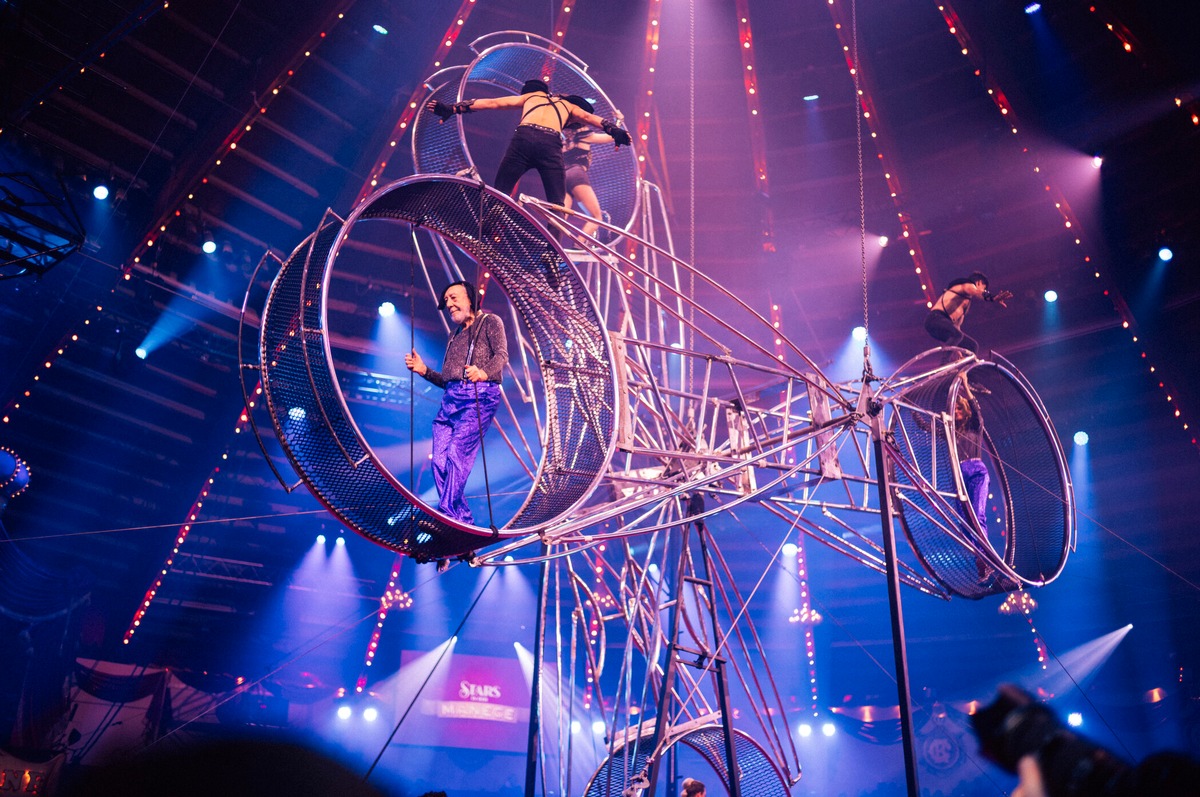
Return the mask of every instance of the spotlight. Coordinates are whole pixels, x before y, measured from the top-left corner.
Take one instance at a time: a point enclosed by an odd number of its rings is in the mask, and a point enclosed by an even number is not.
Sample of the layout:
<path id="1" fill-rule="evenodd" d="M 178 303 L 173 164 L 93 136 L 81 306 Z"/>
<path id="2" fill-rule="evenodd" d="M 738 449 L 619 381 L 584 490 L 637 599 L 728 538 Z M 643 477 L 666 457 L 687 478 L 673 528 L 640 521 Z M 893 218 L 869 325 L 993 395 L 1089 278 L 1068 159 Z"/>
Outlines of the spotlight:
<path id="1" fill-rule="evenodd" d="M 819 95 L 817 94 L 804 95 L 803 100 L 807 102 L 811 102 L 815 101 L 819 99 Z"/>
<path id="2" fill-rule="evenodd" d="M 578 720 L 572 720 L 571 725 L 571 730 L 572 734 L 581 732 L 582 727 L 582 723 Z"/>
<path id="3" fill-rule="evenodd" d="M 320 545 L 324 545 L 326 541 L 326 538 L 324 534 L 319 534 L 316 539 L 316 544 Z"/>
<path id="4" fill-rule="evenodd" d="M 293 407 L 288 410 L 289 421 L 298 423 L 302 421 L 306 418 L 306 410 L 302 407 Z"/>
<path id="5" fill-rule="evenodd" d="M 379 715 L 378 709 L 374 707 L 368 707 L 363 710 L 362 715 L 363 719 L 368 722 L 373 722 L 377 720 Z"/>
<path id="6" fill-rule="evenodd" d="M 1083 718 L 1081 712 L 1070 712 L 1067 716 L 1067 723 L 1072 727 L 1080 727 L 1083 723 Z"/>
<path id="7" fill-rule="evenodd" d="M 1056 291 L 1051 289 L 1044 292 L 1044 298 L 1047 303 L 1053 303 L 1057 301 L 1058 295 Z"/>
<path id="8" fill-rule="evenodd" d="M 511 555 L 506 555 L 503 560 L 505 562 L 512 562 L 514 561 L 514 557 L 510 554 Z"/>
<path id="9" fill-rule="evenodd" d="M 95 199 L 101 201 L 106 200 L 109 196 L 109 190 L 107 186 L 103 184 L 97 184 L 92 192 Z"/>
<path id="10" fill-rule="evenodd" d="M 811 725 L 807 723 L 801 723 L 798 728 L 798 732 L 801 737 L 807 737 L 811 736 L 813 730 Z"/>
<path id="11" fill-rule="evenodd" d="M 344 536 L 338 536 L 335 540 L 335 544 L 338 546 L 343 546 L 346 544 Z"/>
<path id="12" fill-rule="evenodd" d="M 1159 248 L 1157 255 L 1160 261 L 1165 263 L 1171 261 L 1173 258 L 1173 251 L 1168 247 L 1163 247 Z"/>
<path id="13" fill-rule="evenodd" d="M 1041 8 L 1041 4 L 1037 2 L 1033 2 L 1025 6 L 1024 11 L 1025 13 L 1030 15 L 1038 12 Z"/>
<path id="14" fill-rule="evenodd" d="M 388 31 L 385 27 L 379 24 L 373 24 L 372 29 L 377 33 L 383 35 L 387 35 Z"/>
<path id="15" fill-rule="evenodd" d="M 135 349 L 135 355 L 140 359 L 145 360 L 148 355 L 148 351 L 143 347 L 139 347 Z"/>
<path id="16" fill-rule="evenodd" d="M 1103 158 L 1098 154 L 1093 156 L 1091 164 L 1094 169 L 1100 169 L 1103 163 Z"/>
<path id="17" fill-rule="evenodd" d="M 342 705 L 338 707 L 336 714 L 339 719 L 344 720 L 349 720 L 353 712 L 351 707 L 348 705 Z"/>
<path id="18" fill-rule="evenodd" d="M 1074 434 L 1073 439 L 1076 446 L 1086 446 L 1089 442 L 1089 435 L 1084 431 L 1078 431 Z"/>
<path id="19" fill-rule="evenodd" d="M 881 235 L 877 238 L 880 248 L 886 248 L 889 242 L 889 237 L 885 235 Z"/>
<path id="20" fill-rule="evenodd" d="M 210 255 L 216 252 L 217 246 L 211 231 L 205 230 L 202 235 L 202 241 L 201 248 L 204 253 Z"/>
<path id="21" fill-rule="evenodd" d="M 379 306 L 378 311 L 379 316 L 385 318 L 394 316 L 396 311 L 395 305 L 389 301 L 385 301 Z"/>
<path id="22" fill-rule="evenodd" d="M 861 326 L 856 326 L 852 331 L 852 336 L 855 341 L 861 342 L 865 341 L 867 334 L 867 330 Z"/>
<path id="23" fill-rule="evenodd" d="M 782 552 L 785 557 L 795 557 L 798 551 L 798 545 L 789 542 L 784 544 L 782 547 Z"/>
<path id="24" fill-rule="evenodd" d="M 597 720 L 592 723 L 592 727 L 593 733 L 597 734 L 597 735 L 605 733 L 606 728 L 605 724 L 603 720 Z"/>
<path id="25" fill-rule="evenodd" d="M 834 724 L 827 722 L 821 725 L 821 730 L 822 734 L 827 737 L 832 737 L 836 730 Z"/>

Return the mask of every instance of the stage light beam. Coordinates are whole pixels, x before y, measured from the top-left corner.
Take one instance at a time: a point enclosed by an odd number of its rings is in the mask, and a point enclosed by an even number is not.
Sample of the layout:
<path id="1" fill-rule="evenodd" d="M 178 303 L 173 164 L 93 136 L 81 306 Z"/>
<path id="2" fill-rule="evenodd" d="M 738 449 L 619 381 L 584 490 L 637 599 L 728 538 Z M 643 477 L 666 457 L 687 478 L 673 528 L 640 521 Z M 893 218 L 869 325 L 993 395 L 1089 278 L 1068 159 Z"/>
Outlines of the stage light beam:
<path id="1" fill-rule="evenodd" d="M 862 326 L 856 326 L 851 333 L 854 340 L 861 343 L 866 340 L 867 334 L 867 330 Z"/>
<path id="2" fill-rule="evenodd" d="M 339 719 L 344 721 L 350 719 L 353 713 L 352 708 L 348 705 L 340 705 L 337 710 L 336 715 Z"/>
<path id="3" fill-rule="evenodd" d="M 135 349 L 135 355 L 140 359 L 145 360 L 148 355 L 148 351 L 143 347 L 139 347 Z"/>
<path id="4" fill-rule="evenodd" d="M 1159 260 L 1164 263 L 1170 262 L 1173 258 L 1173 250 L 1166 246 L 1159 248 L 1157 255 Z"/>
<path id="5" fill-rule="evenodd" d="M 1076 446 L 1086 446 L 1090 439 L 1088 434 L 1084 431 L 1078 431 L 1074 434 L 1073 439 Z"/>
<path id="6" fill-rule="evenodd" d="M 1044 292 L 1044 298 L 1047 303 L 1055 303 L 1058 299 L 1058 295 L 1056 291 L 1051 289 Z"/>
<path id="7" fill-rule="evenodd" d="M 202 235 L 201 249 L 205 254 L 210 255 L 216 253 L 217 246 L 214 237 L 210 231 L 205 230 Z"/>
<path id="8" fill-rule="evenodd" d="M 1031 15 L 1038 12 L 1041 8 L 1041 4 L 1037 2 L 1027 4 L 1024 8 L 1024 12 L 1028 15 Z"/>
<path id="9" fill-rule="evenodd" d="M 389 301 L 385 301 L 379 306 L 378 313 L 381 318 L 388 318 L 394 316 L 396 312 L 395 304 Z"/>
<path id="10" fill-rule="evenodd" d="M 98 184 L 93 190 L 93 195 L 96 200 L 104 201 L 108 198 L 110 193 L 108 187 L 103 184 Z"/>
<path id="11" fill-rule="evenodd" d="M 1081 712 L 1070 712 L 1067 716 L 1067 723 L 1072 727 L 1080 727 L 1083 723 L 1083 718 Z"/>

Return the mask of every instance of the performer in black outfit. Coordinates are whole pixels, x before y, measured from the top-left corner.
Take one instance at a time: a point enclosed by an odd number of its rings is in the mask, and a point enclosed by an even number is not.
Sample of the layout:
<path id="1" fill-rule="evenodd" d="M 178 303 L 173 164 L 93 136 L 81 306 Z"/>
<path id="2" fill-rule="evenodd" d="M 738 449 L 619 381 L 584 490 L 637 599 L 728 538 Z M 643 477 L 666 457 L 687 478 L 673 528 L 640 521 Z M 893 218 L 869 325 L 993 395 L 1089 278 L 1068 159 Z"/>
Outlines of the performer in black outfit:
<path id="1" fill-rule="evenodd" d="M 961 327 L 973 299 L 996 303 L 1003 307 L 1013 295 L 1010 291 L 1000 291 L 994 294 L 988 290 L 988 278 L 980 272 L 974 272 L 967 277 L 952 280 L 928 314 L 924 324 L 926 330 L 932 337 L 949 345 L 963 348 L 978 354 L 978 341 L 962 332 Z"/>
<path id="2" fill-rule="evenodd" d="M 494 188 L 512 195 L 523 173 L 535 168 L 541 177 L 547 200 L 560 206 L 565 200 L 565 168 L 562 154 L 564 126 L 573 119 L 603 129 L 618 146 L 631 144 L 630 134 L 612 122 L 583 109 L 562 96 L 550 94 L 548 85 L 543 80 L 531 79 L 524 83 L 521 94 L 506 97 L 465 100 L 451 105 L 431 99 L 425 107 L 444 121 L 454 115 L 480 110 L 507 108 L 521 108 L 523 112 L 519 125 L 514 133 L 497 172 Z"/>
<path id="3" fill-rule="evenodd" d="M 589 174 L 592 145 L 613 142 L 611 136 L 577 120 L 571 118 L 563 129 L 564 143 L 563 155 L 566 168 L 566 189 L 565 206 L 571 208 L 573 201 L 579 202 L 593 219 L 602 219 L 603 213 L 596 193 L 590 182 Z M 589 101 L 576 95 L 567 95 L 566 100 L 590 113 L 594 113 L 594 108 Z M 600 227 L 596 222 L 589 220 L 584 223 L 582 230 L 588 236 L 594 236 Z M 621 114 L 617 112 L 617 120 L 623 120 Z"/>

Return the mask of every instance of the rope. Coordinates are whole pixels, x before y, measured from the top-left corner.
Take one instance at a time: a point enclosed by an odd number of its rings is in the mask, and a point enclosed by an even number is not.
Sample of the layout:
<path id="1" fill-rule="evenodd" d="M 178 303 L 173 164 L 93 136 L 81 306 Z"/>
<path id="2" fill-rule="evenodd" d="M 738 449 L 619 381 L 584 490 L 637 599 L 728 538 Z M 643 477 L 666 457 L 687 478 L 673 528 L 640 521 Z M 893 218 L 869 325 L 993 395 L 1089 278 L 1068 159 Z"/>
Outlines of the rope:
<path id="1" fill-rule="evenodd" d="M 696 50 L 696 0 L 689 2 L 689 256 L 693 266 L 689 273 L 688 291 L 689 313 L 688 351 L 695 351 L 695 268 L 697 264 L 696 241 Z M 693 393 L 695 357 L 688 357 L 687 391 Z"/>
<path id="2" fill-rule="evenodd" d="M 860 86 L 861 74 L 861 63 L 859 59 L 858 41 L 857 1 L 851 0 L 851 29 L 854 70 L 856 141 L 858 177 L 858 193 L 860 217 L 860 258 L 864 336 L 863 357 L 863 378 L 864 386 L 874 378 L 870 357 L 869 312 L 868 291 L 868 274 L 866 252 L 865 187 L 863 150 L 861 98 L 863 94 Z"/>
<path id="3" fill-rule="evenodd" d="M 376 767 L 397 733 L 443 660 L 453 645 L 452 641 L 448 642 L 444 646 L 436 661 L 403 714 L 396 724 L 374 760 L 363 776 L 362 782 L 367 782 Z M 460 633 L 493 579 L 499 570 L 495 568 L 489 576 L 484 585 L 474 599 L 450 638 L 455 639 Z"/>

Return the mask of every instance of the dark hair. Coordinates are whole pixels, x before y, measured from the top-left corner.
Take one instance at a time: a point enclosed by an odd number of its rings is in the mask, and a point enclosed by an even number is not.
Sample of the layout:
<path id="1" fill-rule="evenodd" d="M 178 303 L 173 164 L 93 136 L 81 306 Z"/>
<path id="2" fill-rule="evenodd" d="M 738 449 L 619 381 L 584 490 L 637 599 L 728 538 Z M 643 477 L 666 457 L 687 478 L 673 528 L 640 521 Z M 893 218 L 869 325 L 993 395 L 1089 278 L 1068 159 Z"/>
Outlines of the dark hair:
<path id="1" fill-rule="evenodd" d="M 979 281 L 983 282 L 986 289 L 989 284 L 987 276 L 981 272 L 976 271 L 965 277 L 960 277 L 952 280 L 947 286 L 947 290 L 951 290 L 960 285 L 969 284 L 973 284 Z"/>
<path id="2" fill-rule="evenodd" d="M 478 310 L 478 293 L 475 285 L 469 281 L 461 280 L 450 284 L 442 291 L 440 299 L 437 306 L 438 311 L 446 309 L 446 294 L 452 287 L 461 286 L 465 289 L 470 306 L 471 311 L 474 312 Z"/>
<path id="3" fill-rule="evenodd" d="M 588 113 L 593 114 L 595 113 L 594 105 L 588 100 L 578 95 L 566 95 L 562 98 L 580 108 Z"/>
<path id="4" fill-rule="evenodd" d="M 686 778 L 683 782 L 683 794 L 689 797 L 700 794 L 705 793 L 706 789 L 703 783 L 697 780 L 690 778 Z"/>
<path id="5" fill-rule="evenodd" d="M 520 93 L 523 94 L 534 92 L 544 92 L 549 93 L 549 87 L 547 83 L 539 79 L 529 79 L 523 83 Z"/>

